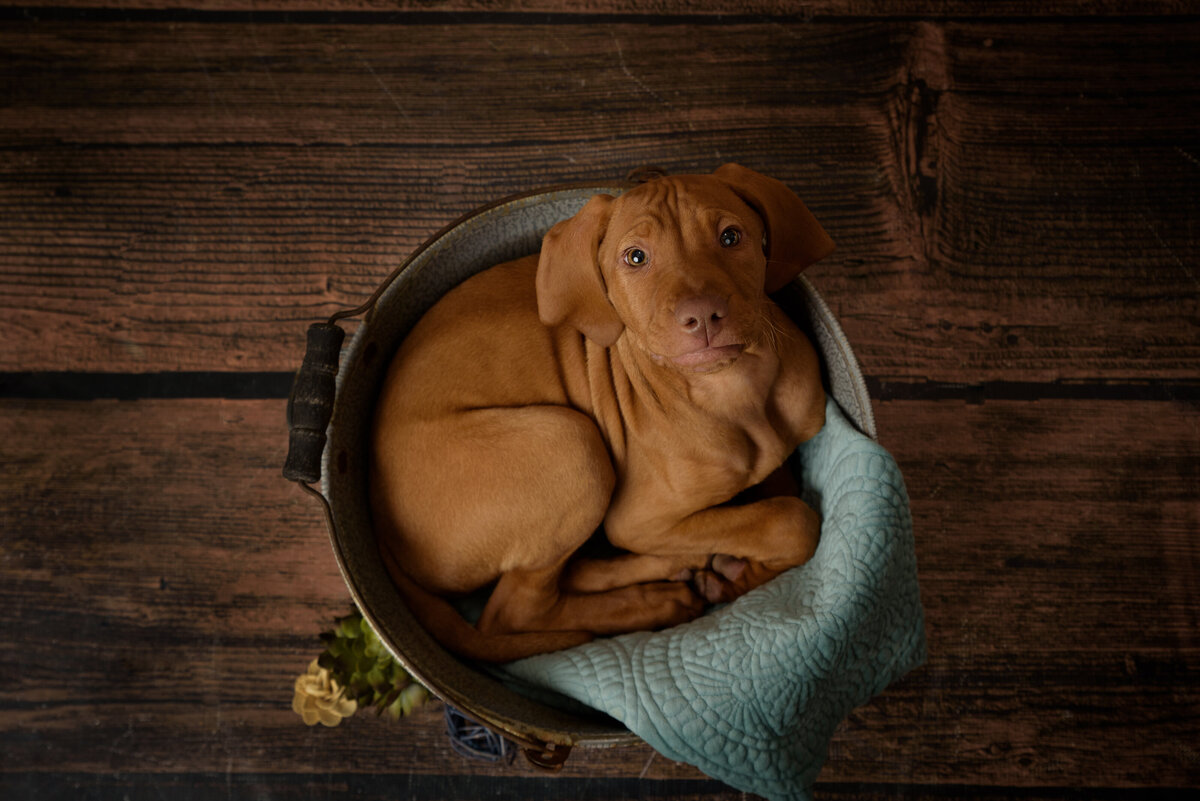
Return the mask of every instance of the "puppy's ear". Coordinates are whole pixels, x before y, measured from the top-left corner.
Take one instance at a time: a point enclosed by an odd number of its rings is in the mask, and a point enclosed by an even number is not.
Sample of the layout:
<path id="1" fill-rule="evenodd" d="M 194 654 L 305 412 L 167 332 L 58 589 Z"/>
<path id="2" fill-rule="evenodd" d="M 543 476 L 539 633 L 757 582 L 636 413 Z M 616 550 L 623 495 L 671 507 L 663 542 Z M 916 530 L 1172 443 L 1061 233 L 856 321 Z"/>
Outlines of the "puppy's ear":
<path id="1" fill-rule="evenodd" d="M 596 195 L 574 216 L 555 225 L 544 237 L 536 275 L 536 292 L 540 320 L 547 325 L 569 324 L 595 343 L 605 347 L 613 344 L 624 330 L 624 325 L 609 300 L 598 260 L 598 249 L 607 227 L 614 198 L 609 195 Z"/>
<path id="2" fill-rule="evenodd" d="M 767 272 L 765 286 L 767 292 L 773 292 L 783 287 L 810 265 L 830 254 L 834 249 L 834 243 L 797 195 L 781 182 L 736 164 L 727 164 L 714 171 L 714 176 L 724 182 L 761 216 L 766 229 Z"/>

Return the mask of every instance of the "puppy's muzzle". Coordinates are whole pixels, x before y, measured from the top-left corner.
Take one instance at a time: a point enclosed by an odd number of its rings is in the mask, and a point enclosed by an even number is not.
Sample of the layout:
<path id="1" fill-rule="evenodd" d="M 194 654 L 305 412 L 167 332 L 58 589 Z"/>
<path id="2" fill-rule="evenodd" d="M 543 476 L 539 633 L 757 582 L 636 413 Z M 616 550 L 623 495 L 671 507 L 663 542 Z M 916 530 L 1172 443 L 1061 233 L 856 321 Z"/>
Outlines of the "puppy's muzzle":
<path id="1" fill-rule="evenodd" d="M 675 319 L 685 333 L 696 338 L 699 344 L 706 346 L 713 344 L 714 340 L 722 329 L 729 314 L 729 305 L 726 299 L 718 295 L 709 294 L 687 298 L 679 302 L 675 309 Z"/>

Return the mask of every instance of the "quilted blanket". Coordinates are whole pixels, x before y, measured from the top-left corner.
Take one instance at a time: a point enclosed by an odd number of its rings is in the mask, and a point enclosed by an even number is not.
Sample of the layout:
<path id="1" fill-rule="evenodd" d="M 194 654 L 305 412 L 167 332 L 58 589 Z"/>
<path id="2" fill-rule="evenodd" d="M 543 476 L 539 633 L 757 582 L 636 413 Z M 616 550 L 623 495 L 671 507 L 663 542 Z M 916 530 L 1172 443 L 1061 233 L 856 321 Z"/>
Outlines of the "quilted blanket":
<path id="1" fill-rule="evenodd" d="M 504 669 L 520 683 L 551 690 L 613 716 L 666 757 L 688 763 L 735 788 L 771 799 L 806 799 L 825 760 L 833 731 L 851 710 L 924 661 L 925 641 L 908 498 L 897 464 L 883 448 L 855 430 L 830 399 L 823 431 L 798 449 L 806 500 L 821 512 L 823 523 L 819 549 L 809 562 L 693 622 L 661 632 L 624 635 L 512 663 Z"/>

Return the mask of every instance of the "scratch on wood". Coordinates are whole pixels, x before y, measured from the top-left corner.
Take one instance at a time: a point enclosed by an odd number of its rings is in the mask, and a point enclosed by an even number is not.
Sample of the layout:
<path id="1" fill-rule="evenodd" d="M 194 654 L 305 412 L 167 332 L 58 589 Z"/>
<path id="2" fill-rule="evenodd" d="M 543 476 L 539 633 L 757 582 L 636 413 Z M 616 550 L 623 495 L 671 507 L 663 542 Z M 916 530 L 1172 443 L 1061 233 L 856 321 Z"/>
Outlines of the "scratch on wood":
<path id="1" fill-rule="evenodd" d="M 194 59 L 199 66 L 204 77 L 206 86 L 208 91 L 210 107 L 214 112 L 219 104 L 227 117 L 229 114 L 229 110 L 224 100 L 218 93 L 214 82 L 206 63 L 192 41 L 186 37 L 183 38 Z"/>
<path id="2" fill-rule="evenodd" d="M 1194 165 L 1200 168 L 1200 159 L 1198 159 L 1180 147 L 1176 146 L 1174 149 L 1179 154 Z"/>
<path id="3" fill-rule="evenodd" d="M 410 117 L 393 93 L 383 81 L 366 58 L 361 53 L 356 52 L 355 57 L 368 71 L 399 113 L 408 121 Z"/>
<path id="4" fill-rule="evenodd" d="M 615 46 L 618 60 L 618 64 L 624 74 L 647 94 L 653 98 L 660 104 L 674 113 L 679 113 L 678 109 L 669 101 L 651 88 L 631 71 L 626 63 L 620 42 L 615 33 L 610 31 L 610 35 Z M 696 131 L 695 127 L 687 115 L 683 115 L 685 123 L 689 131 Z"/>
<path id="5" fill-rule="evenodd" d="M 1067 142 L 1065 138 L 1051 131 L 1031 117 L 1029 123 L 1044 139 L 1058 148 L 1082 174 L 1089 175 L 1108 191 L 1117 192 L 1120 188 L 1112 186 L 1111 182 L 1085 162 Z M 1192 283 L 1200 285 L 1200 280 L 1186 262 L 1181 259 L 1169 242 L 1163 238 L 1157 226 L 1143 208 L 1134 210 L 1134 215 L 1154 238 L 1159 246 L 1184 273 Z M 1197 160 L 1177 145 L 1174 149 L 1190 161 L 1197 162 Z M 1140 173 L 1140 165 L 1134 168 Z M 1128 194 L 1122 190 L 1122 194 Z"/>
<path id="6" fill-rule="evenodd" d="M 1158 228 L 1150 218 L 1144 211 L 1139 211 L 1138 216 L 1141 220 L 1146 228 L 1153 236 L 1158 243 L 1174 262 L 1187 276 L 1194 284 L 1200 285 L 1200 282 L 1189 266 L 1178 256 L 1168 242 L 1165 241 L 1159 232 Z"/>
<path id="7" fill-rule="evenodd" d="M 262 46 L 259 40 L 257 26 L 251 22 L 248 27 L 253 41 L 256 55 L 265 72 L 275 98 L 276 102 L 282 103 L 282 98 L 268 59 L 265 57 Z"/>

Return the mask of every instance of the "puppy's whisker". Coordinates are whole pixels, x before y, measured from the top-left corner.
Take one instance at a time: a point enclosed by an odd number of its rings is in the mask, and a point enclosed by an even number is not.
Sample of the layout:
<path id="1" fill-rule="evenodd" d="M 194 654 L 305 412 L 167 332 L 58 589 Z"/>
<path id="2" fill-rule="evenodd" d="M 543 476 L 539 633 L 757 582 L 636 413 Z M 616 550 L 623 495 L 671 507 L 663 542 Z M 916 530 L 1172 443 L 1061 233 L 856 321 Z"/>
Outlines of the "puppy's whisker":
<path id="1" fill-rule="evenodd" d="M 762 316 L 762 325 L 759 332 L 760 343 L 766 347 L 777 352 L 782 344 L 792 338 L 792 333 L 776 321 L 764 308 Z"/>

